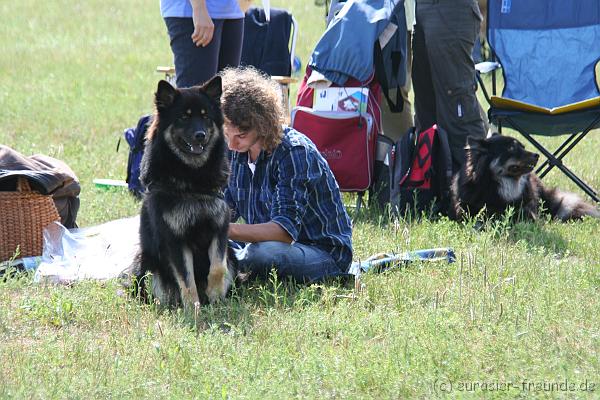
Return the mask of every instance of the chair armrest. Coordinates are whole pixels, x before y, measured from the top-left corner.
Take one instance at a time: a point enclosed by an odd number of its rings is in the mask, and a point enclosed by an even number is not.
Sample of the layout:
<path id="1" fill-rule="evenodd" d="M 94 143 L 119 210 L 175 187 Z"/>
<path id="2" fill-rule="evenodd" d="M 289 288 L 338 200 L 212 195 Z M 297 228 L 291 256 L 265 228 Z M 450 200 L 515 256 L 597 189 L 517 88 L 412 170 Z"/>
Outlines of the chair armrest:
<path id="1" fill-rule="evenodd" d="M 271 79 L 275 81 L 281 85 L 287 85 L 291 83 L 295 83 L 299 80 L 297 78 L 285 76 L 271 76 Z"/>
<path id="2" fill-rule="evenodd" d="M 176 78 L 175 67 L 173 66 L 157 66 L 156 71 L 157 72 L 163 74 L 164 74 L 164 79 L 168 81 L 171 85 L 176 86 Z"/>
<path id="3" fill-rule="evenodd" d="M 475 64 L 475 68 L 477 72 L 476 74 L 476 78 L 483 93 L 489 105 L 491 106 L 491 99 L 489 94 L 484 84 L 481 74 L 486 74 L 495 70 L 501 68 L 501 64 L 497 62 L 489 61 L 486 61 Z M 495 75 L 493 75 L 492 86 L 492 94 L 496 93 Z"/>
<path id="4" fill-rule="evenodd" d="M 482 62 L 475 64 L 475 69 L 480 73 L 486 74 L 495 70 L 501 68 L 501 64 L 497 62 L 485 61 L 486 62 Z"/>
<path id="5" fill-rule="evenodd" d="M 156 72 L 161 73 L 174 75 L 175 73 L 175 67 L 173 66 L 157 66 L 156 71 Z"/>

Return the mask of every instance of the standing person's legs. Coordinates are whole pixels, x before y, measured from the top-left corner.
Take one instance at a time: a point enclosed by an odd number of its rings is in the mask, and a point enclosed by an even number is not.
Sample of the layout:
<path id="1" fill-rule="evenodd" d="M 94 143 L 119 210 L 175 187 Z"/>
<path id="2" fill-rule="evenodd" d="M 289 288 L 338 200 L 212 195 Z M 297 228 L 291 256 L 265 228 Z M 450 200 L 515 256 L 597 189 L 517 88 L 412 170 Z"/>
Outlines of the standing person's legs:
<path id="1" fill-rule="evenodd" d="M 241 248 L 234 247 L 241 271 L 250 272 L 254 275 L 265 278 L 273 268 L 281 278 L 290 277 L 299 282 L 315 282 L 330 277 L 345 275 L 336 264 L 330 254 L 314 246 L 310 246 L 298 243 L 290 244 L 274 241 L 268 241 L 248 244 Z"/>
<path id="2" fill-rule="evenodd" d="M 214 20 L 214 32 L 212 41 L 205 47 L 199 47 L 194 44 L 191 38 L 194 28 L 192 18 L 178 18 L 170 17 L 165 19 L 165 23 L 167 27 L 170 38 L 170 43 L 173 54 L 176 74 L 176 83 L 179 88 L 188 87 L 201 84 L 207 81 L 216 74 L 218 65 L 218 57 L 221 44 L 221 33 L 223 26 L 223 20 Z"/>
<path id="3" fill-rule="evenodd" d="M 244 31 L 244 18 L 239 19 L 232 19 L 224 20 L 221 36 L 221 43 L 218 64 L 218 71 L 220 71 L 227 67 L 235 67 L 239 65 L 241 57 Z"/>
<path id="4" fill-rule="evenodd" d="M 468 136 L 485 137 L 485 129 L 476 92 L 475 70 L 472 55 L 473 48 L 479 29 L 481 18 L 476 0 L 440 0 L 435 2 L 417 5 L 417 24 L 420 24 L 424 36 L 431 74 L 431 79 L 435 93 L 436 122 L 447 131 L 455 170 L 465 162 L 464 147 Z"/>

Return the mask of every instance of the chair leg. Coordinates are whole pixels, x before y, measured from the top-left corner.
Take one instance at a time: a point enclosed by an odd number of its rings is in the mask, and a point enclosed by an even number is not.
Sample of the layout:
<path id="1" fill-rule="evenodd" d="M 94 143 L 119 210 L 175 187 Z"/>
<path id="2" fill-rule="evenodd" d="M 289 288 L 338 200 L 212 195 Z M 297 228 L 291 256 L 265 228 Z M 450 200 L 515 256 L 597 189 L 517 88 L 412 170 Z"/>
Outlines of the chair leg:
<path id="1" fill-rule="evenodd" d="M 581 132 L 582 133 L 572 135 L 566 140 L 561 145 L 553 154 L 557 160 L 562 161 L 562 158 L 572 150 L 600 121 L 600 117 L 598 117 Z M 536 171 L 540 178 L 542 178 L 555 166 L 551 164 L 548 158 Z"/>
<path id="2" fill-rule="evenodd" d="M 583 138 L 600 119 L 599 117 L 584 131 L 580 135 L 579 133 L 577 138 L 569 141 L 575 142 L 569 145 L 567 149 L 563 150 L 559 158 L 552 154 L 530 135 L 522 129 L 512 120 L 509 123 L 520 133 L 539 151 L 546 157 L 549 165 L 544 172 L 544 175 L 555 166 L 558 168 L 581 189 L 596 202 L 600 203 L 600 198 L 595 190 L 591 188 L 591 186 L 581 179 L 562 163 L 562 158 Z M 541 179 L 544 176 L 540 176 Z"/>
<path id="3" fill-rule="evenodd" d="M 359 192 L 357 192 L 356 208 L 357 214 L 359 214 L 364 203 L 363 198 L 365 192 L 363 191 Z"/>
<path id="4" fill-rule="evenodd" d="M 563 149 L 576 138 L 578 134 L 573 134 L 561 144 L 561 146 L 556 149 L 553 154 L 558 160 L 562 160 L 562 159 L 568 152 L 572 147 L 568 148 L 563 154 L 562 151 Z M 554 166 L 546 159 L 536 170 L 536 174 L 542 179 Z"/>

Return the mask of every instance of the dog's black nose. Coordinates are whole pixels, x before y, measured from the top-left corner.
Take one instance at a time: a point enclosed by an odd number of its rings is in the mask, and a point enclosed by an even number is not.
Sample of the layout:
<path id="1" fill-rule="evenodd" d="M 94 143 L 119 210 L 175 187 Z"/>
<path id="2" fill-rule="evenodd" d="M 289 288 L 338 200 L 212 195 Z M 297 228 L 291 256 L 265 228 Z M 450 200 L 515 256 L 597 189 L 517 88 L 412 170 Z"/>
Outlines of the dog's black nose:
<path id="1" fill-rule="evenodd" d="M 196 131 L 194 134 L 195 139 L 199 141 L 203 140 L 206 136 L 206 133 L 203 131 Z"/>

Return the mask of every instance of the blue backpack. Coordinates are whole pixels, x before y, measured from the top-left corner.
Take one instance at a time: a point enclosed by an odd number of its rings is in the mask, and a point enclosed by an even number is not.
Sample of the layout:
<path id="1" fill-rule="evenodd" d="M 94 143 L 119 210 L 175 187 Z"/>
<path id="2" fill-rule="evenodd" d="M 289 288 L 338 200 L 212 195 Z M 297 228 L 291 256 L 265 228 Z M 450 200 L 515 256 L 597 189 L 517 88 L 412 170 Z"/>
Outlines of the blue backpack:
<path id="1" fill-rule="evenodd" d="M 152 122 L 152 115 L 144 115 L 139 120 L 135 128 L 126 128 L 123 133 L 126 140 L 130 147 L 127 166 L 127 175 L 126 180 L 129 190 L 135 197 L 140 198 L 145 189 L 145 188 L 140 181 L 140 166 L 144 151 L 146 131 Z"/>

